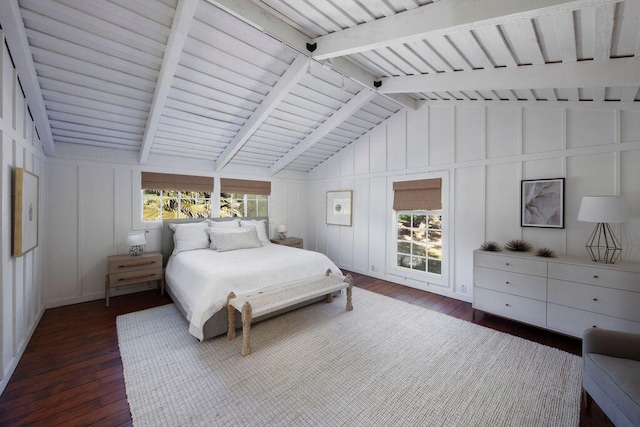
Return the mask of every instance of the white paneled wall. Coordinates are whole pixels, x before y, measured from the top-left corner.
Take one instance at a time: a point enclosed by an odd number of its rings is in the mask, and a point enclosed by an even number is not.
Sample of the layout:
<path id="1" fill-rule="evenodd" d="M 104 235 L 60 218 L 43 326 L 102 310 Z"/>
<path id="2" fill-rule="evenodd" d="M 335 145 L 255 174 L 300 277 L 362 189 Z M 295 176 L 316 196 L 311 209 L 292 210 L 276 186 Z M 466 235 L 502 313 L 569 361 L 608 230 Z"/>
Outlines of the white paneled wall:
<path id="1" fill-rule="evenodd" d="M 22 354 L 44 310 L 42 275 L 41 265 L 43 257 L 42 240 L 46 207 L 41 203 L 46 193 L 46 172 L 42 146 L 37 135 L 8 52 L 4 40 L 4 35 L 0 30 L 0 138 L 2 142 L 2 149 L 0 153 L 2 197 L 0 201 L 2 217 L 0 257 L 2 284 L 0 295 L 0 329 L 2 333 L 0 344 L 0 393 L 4 389 Z M 39 233 L 39 246 L 18 258 L 12 256 L 12 232 L 13 222 L 12 199 L 14 168 L 23 168 L 39 177 L 40 186 Z"/>
<path id="2" fill-rule="evenodd" d="M 640 106 L 631 104 L 603 104 L 585 105 L 557 102 L 544 106 L 527 102 L 491 103 L 461 103 L 433 103 L 418 110 L 400 112 L 313 171 L 309 194 L 316 196 L 309 204 L 311 211 L 308 216 L 315 223 L 308 228 L 317 234 L 308 247 L 325 253 L 343 268 L 467 300 L 471 299 L 473 274 L 472 253 L 484 240 L 493 240 L 502 244 L 511 239 L 525 239 L 537 247 L 548 247 L 560 254 L 586 256 L 584 245 L 594 225 L 577 221 L 576 217 L 582 196 L 622 194 L 629 205 L 632 219 L 629 223 L 615 228 L 622 236 L 623 258 L 640 262 Z M 392 203 L 391 184 L 394 178 L 410 175 L 444 174 L 449 190 L 443 197 L 450 203 L 444 219 L 448 222 L 448 281 L 442 286 L 420 279 L 399 276 L 393 266 Z M 558 178 L 565 177 L 565 229 L 524 228 L 520 226 L 520 181 L 524 179 Z M 353 227 L 326 226 L 324 216 L 325 190 L 354 190 Z"/>

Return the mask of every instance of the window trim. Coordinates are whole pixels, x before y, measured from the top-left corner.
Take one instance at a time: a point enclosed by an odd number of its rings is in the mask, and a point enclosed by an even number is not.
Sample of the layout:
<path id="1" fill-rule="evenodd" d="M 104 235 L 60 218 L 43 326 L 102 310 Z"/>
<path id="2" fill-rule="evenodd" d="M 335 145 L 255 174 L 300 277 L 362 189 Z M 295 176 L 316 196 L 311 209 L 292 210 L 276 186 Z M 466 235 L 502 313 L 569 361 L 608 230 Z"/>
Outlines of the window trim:
<path id="1" fill-rule="evenodd" d="M 412 281 L 414 287 L 422 288 L 426 290 L 431 286 L 436 286 L 440 288 L 451 288 L 449 281 L 449 269 L 451 258 L 449 249 L 452 236 L 450 222 L 451 214 L 448 201 L 449 195 L 449 171 L 439 171 L 412 175 L 392 176 L 387 177 L 388 196 L 390 213 L 387 240 L 387 271 L 390 275 L 399 276 Z M 442 251 L 441 274 L 417 271 L 397 266 L 397 218 L 398 212 L 393 207 L 394 193 L 393 186 L 394 182 L 401 182 L 428 179 L 441 178 L 441 198 L 442 204 L 440 212 L 442 219 Z M 439 212 L 432 210 L 423 209 L 419 211 L 434 212 Z"/>

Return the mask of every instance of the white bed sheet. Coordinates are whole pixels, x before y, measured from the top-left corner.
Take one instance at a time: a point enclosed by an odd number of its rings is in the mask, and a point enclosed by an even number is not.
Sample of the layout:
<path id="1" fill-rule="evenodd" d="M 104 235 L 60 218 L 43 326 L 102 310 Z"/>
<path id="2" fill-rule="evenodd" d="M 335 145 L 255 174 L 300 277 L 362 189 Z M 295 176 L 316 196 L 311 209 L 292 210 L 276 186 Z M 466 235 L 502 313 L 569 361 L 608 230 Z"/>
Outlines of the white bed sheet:
<path id="1" fill-rule="evenodd" d="M 169 259 L 165 273 L 167 280 L 170 284 L 172 293 L 186 311 L 189 324 L 189 332 L 200 340 L 204 337 L 203 328 L 206 321 L 216 312 L 225 307 L 227 295 L 232 291 L 239 295 L 324 273 L 329 269 L 335 273 L 342 274 L 337 266 L 324 254 L 270 243 L 259 248 L 245 249 L 226 252 L 204 249 L 181 252 Z"/>

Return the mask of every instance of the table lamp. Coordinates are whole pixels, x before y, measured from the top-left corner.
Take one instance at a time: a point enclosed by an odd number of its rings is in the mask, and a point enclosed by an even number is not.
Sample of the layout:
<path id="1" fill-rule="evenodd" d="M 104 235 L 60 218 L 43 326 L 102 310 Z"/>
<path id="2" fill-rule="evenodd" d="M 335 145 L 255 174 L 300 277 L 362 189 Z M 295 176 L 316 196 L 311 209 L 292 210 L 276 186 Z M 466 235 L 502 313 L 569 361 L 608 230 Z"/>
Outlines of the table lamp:
<path id="1" fill-rule="evenodd" d="M 287 225 L 281 224 L 279 225 L 278 225 L 276 230 L 278 233 L 278 237 L 281 241 L 282 240 L 286 238 L 287 227 L 285 226 Z"/>
<path id="2" fill-rule="evenodd" d="M 620 255 L 622 248 L 609 223 L 623 223 L 628 221 L 628 216 L 626 206 L 623 199 L 619 196 L 585 196 L 582 200 L 577 218 L 578 221 L 589 222 L 594 222 L 596 225 L 587 242 L 586 247 L 591 259 L 595 262 L 610 263 L 614 264 Z"/>
<path id="3" fill-rule="evenodd" d="M 145 235 L 144 232 L 130 232 L 127 236 L 127 245 L 130 246 L 129 254 L 134 256 L 138 256 L 142 255 L 143 251 L 143 247 L 146 243 Z"/>

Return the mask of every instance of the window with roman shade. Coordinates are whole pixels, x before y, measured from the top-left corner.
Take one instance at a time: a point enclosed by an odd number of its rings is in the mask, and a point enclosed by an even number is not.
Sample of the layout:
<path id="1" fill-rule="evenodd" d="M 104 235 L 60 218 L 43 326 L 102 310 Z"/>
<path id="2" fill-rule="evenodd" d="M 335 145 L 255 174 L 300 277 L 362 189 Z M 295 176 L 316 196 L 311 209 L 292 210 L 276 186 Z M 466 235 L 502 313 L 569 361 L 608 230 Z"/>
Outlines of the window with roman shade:
<path id="1" fill-rule="evenodd" d="M 220 197 L 220 217 L 243 217 L 268 216 L 268 197 L 271 191 L 271 181 L 248 180 L 221 178 L 220 183 L 221 192 Z"/>
<path id="2" fill-rule="evenodd" d="M 442 182 L 441 178 L 393 182 L 394 193 L 393 208 L 396 213 L 396 268 L 407 270 L 418 273 L 422 272 L 442 275 Z"/>
<path id="3" fill-rule="evenodd" d="M 207 218 L 211 216 L 211 193 L 214 187 L 214 181 L 212 177 L 146 172 L 141 172 L 141 183 L 143 206 L 143 217 L 144 221 L 183 218 Z"/>

